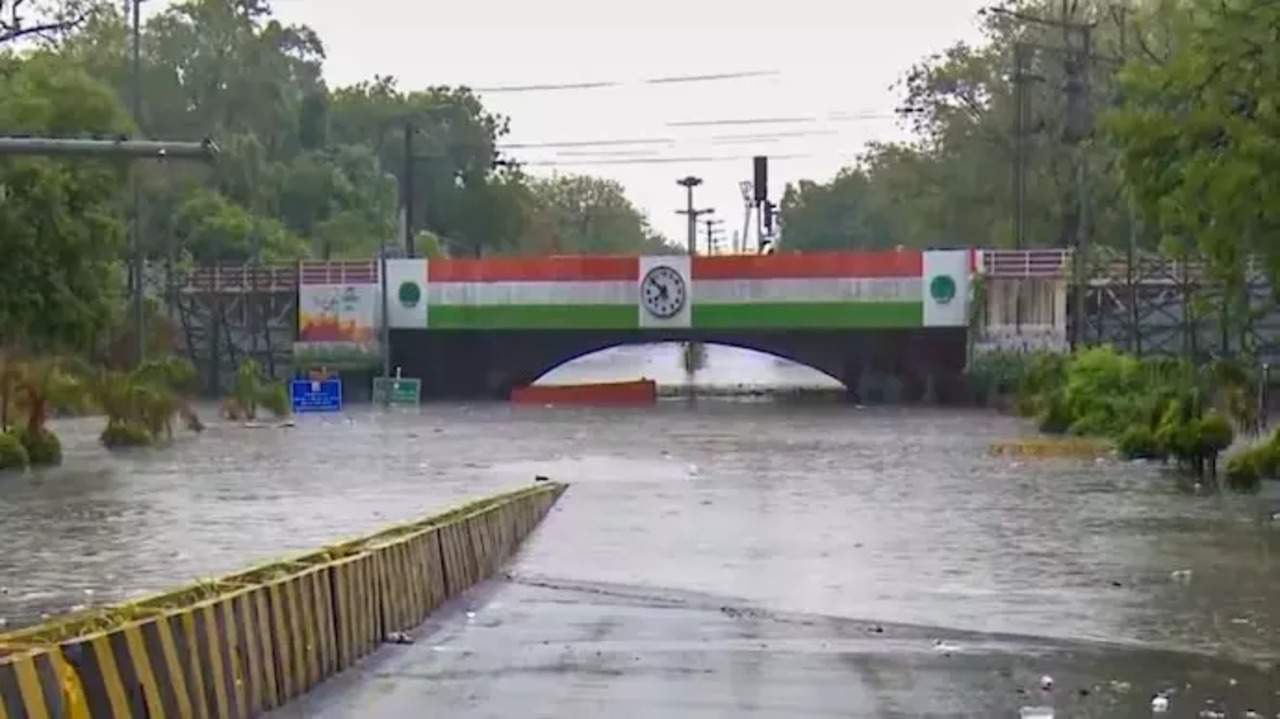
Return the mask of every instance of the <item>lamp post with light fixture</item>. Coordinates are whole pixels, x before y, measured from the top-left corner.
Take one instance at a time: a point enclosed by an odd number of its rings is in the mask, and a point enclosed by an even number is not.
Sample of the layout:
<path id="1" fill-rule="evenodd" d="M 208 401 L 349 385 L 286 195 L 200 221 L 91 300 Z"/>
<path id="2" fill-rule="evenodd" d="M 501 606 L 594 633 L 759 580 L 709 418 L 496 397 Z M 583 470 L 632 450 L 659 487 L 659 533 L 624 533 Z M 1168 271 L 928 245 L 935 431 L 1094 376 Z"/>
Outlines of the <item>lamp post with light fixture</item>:
<path id="1" fill-rule="evenodd" d="M 690 175 L 677 180 L 677 184 L 686 189 L 686 209 L 675 211 L 679 214 L 685 215 L 687 220 L 687 253 L 692 256 L 697 254 L 696 242 L 698 223 L 700 217 L 714 213 L 714 209 L 695 209 L 694 205 L 693 190 L 702 184 L 703 179 Z"/>

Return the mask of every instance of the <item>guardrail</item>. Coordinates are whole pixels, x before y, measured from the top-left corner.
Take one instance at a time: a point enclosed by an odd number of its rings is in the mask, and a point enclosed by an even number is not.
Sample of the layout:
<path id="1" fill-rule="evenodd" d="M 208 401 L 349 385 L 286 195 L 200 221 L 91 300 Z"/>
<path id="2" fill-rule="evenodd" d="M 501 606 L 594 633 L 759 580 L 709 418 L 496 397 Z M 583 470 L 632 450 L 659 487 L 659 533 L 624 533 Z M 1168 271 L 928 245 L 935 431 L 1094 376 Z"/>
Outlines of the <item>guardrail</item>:
<path id="1" fill-rule="evenodd" d="M 55 618 L 46 623 L 0 635 L 0 716 L 4 719 L 78 719 L 152 717 L 250 718 L 284 705 L 375 650 L 388 636 L 420 625 L 433 610 L 497 571 L 567 488 L 548 482 L 467 504 L 455 510 L 326 547 L 321 550 L 150 597 Z"/>

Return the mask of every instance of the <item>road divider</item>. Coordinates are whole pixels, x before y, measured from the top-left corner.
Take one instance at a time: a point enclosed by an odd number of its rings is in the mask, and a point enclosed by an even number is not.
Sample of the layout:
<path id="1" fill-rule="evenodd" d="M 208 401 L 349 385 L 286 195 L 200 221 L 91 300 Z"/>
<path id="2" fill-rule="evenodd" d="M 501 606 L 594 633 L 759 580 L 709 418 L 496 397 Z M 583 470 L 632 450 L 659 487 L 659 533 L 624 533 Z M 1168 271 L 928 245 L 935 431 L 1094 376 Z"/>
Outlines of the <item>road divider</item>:
<path id="1" fill-rule="evenodd" d="M 447 512 L 326 547 L 321 550 L 140 599 L 58 617 L 41 624 L 0 635 L 0 719 L 127 719 L 140 718 L 248 719 L 284 705 L 374 651 L 387 638 L 419 626 L 432 611 L 494 573 L 505 563 L 565 490 L 565 485 L 540 481 L 533 486 L 472 502 Z"/>

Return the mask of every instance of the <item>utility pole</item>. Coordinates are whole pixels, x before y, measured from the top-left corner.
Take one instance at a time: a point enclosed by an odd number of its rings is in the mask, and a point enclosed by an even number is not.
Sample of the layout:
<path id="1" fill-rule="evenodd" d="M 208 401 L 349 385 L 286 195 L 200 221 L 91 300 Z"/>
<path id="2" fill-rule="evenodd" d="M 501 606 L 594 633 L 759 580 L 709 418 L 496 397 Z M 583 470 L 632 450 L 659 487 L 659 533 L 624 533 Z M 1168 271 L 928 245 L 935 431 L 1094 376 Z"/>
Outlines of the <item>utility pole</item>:
<path id="1" fill-rule="evenodd" d="M 402 210 L 404 219 L 403 236 L 405 256 L 411 258 L 415 256 L 414 230 L 415 175 L 414 138 L 416 131 L 414 123 L 410 120 L 405 122 L 404 131 L 404 154 L 401 185 L 402 199 Z"/>
<path id="2" fill-rule="evenodd" d="M 700 217 L 714 213 L 714 209 L 695 209 L 693 193 L 694 188 L 702 184 L 703 179 L 693 176 L 687 176 L 677 180 L 677 184 L 686 189 L 686 210 L 677 210 L 677 214 L 685 215 L 687 220 L 687 253 L 692 256 L 697 254 L 696 242 L 698 221 Z"/>
<path id="3" fill-rule="evenodd" d="M 1089 180 L 1086 156 L 1087 140 L 1092 136 L 1093 120 L 1090 98 L 1090 80 L 1094 58 L 1092 33 L 1096 24 L 1071 19 L 1068 6 L 1063 2 L 1063 17 L 1056 19 L 1044 18 L 1001 7 L 989 8 L 983 11 L 1004 15 L 1024 22 L 1062 29 L 1065 48 L 1064 63 L 1066 110 L 1065 126 L 1062 140 L 1073 147 L 1076 191 L 1075 226 L 1063 230 L 1074 229 L 1074 238 L 1062 238 L 1073 243 L 1073 276 L 1074 294 L 1071 345 L 1073 349 L 1082 346 L 1084 339 L 1090 223 Z"/>
<path id="4" fill-rule="evenodd" d="M 141 188 L 136 168 L 130 168 L 131 204 L 130 243 L 132 266 L 132 306 L 136 337 L 136 361 L 139 365 L 145 360 L 146 348 L 144 304 L 143 254 L 141 244 L 142 219 L 141 214 Z M 131 100 L 133 117 L 141 135 L 143 130 L 140 44 L 140 7 L 142 0 L 132 0 L 131 56 L 132 64 Z"/>
<path id="5" fill-rule="evenodd" d="M 717 233 L 719 226 L 723 221 L 709 218 L 704 221 L 706 232 L 707 254 L 712 255 L 718 254 Z"/>
<path id="6" fill-rule="evenodd" d="M 1093 121 L 1090 99 L 1090 82 L 1093 26 L 1089 25 L 1077 25 L 1075 29 L 1080 33 L 1081 48 L 1075 61 L 1068 66 L 1074 73 L 1074 78 L 1069 71 L 1067 77 L 1069 141 L 1074 144 L 1077 176 L 1077 218 L 1073 270 L 1073 279 L 1076 286 L 1072 343 L 1073 349 L 1081 347 L 1085 340 L 1086 301 L 1088 281 L 1087 270 L 1090 246 L 1090 191 L 1087 158 L 1087 139 L 1092 135 Z"/>
<path id="7" fill-rule="evenodd" d="M 1027 84 L 1030 79 L 1027 74 L 1029 48 L 1025 43 L 1016 42 L 1014 46 L 1013 68 L 1014 116 L 1013 128 L 1014 138 L 1013 186 L 1014 216 L 1013 238 L 1015 250 L 1024 248 L 1026 223 L 1025 213 L 1027 156 Z"/>

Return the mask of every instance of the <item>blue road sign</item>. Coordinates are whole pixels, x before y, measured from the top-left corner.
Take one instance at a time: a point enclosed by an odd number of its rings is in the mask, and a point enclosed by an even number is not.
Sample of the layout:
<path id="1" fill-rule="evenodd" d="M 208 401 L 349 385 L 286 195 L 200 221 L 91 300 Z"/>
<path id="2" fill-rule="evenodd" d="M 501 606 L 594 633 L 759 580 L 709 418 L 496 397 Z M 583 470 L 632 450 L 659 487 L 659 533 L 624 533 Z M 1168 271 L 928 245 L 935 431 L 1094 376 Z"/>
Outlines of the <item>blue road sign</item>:
<path id="1" fill-rule="evenodd" d="M 296 413 L 312 413 L 339 412 L 342 408 L 342 384 L 340 379 L 332 378 L 321 380 L 295 379 L 291 382 L 290 391 L 292 411 Z"/>

